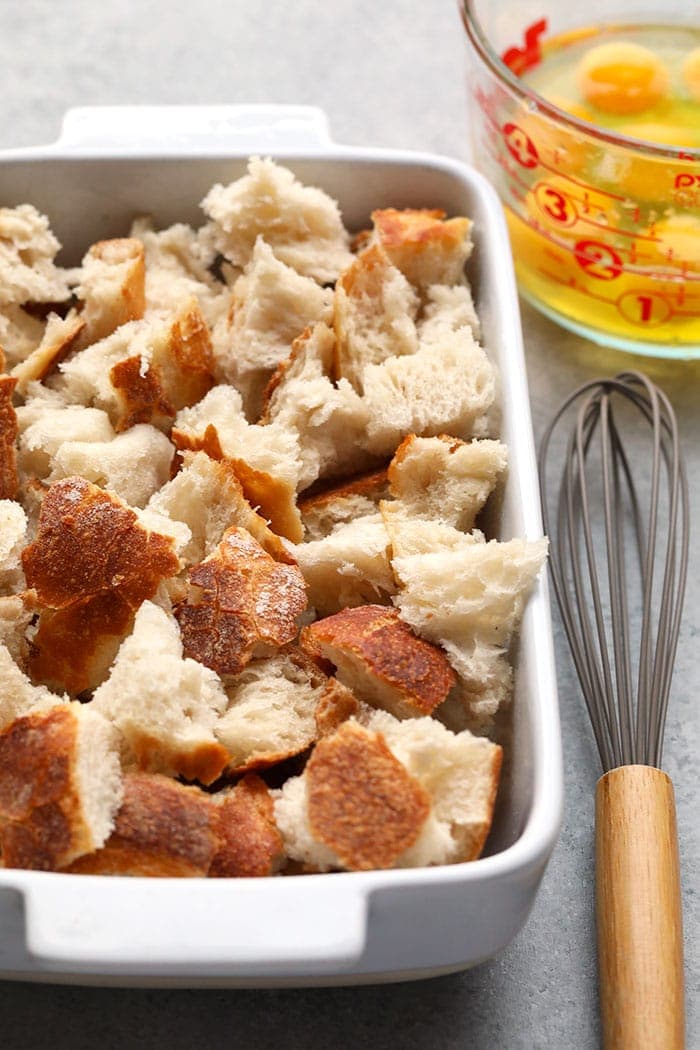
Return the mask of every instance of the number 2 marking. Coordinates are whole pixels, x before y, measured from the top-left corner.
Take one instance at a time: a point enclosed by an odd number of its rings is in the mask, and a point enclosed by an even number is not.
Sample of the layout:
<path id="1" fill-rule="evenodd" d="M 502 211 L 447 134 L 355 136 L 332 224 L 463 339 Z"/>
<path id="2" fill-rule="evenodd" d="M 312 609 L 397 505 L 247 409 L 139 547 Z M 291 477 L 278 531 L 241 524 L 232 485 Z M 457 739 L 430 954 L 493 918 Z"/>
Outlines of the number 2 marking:
<path id="1" fill-rule="evenodd" d="M 580 240 L 574 247 L 574 255 L 579 266 L 591 277 L 601 280 L 612 280 L 618 277 L 623 271 L 623 263 L 621 258 L 615 250 L 599 242 L 588 240 Z"/>

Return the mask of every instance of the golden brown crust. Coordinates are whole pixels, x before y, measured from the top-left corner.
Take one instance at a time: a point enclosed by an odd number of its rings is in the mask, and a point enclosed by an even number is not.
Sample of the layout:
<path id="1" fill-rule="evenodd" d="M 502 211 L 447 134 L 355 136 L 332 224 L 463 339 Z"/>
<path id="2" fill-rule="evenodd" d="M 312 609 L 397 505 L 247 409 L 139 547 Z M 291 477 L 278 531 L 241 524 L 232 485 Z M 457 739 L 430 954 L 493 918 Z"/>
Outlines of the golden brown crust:
<path id="1" fill-rule="evenodd" d="M 220 846 L 209 870 L 210 877 L 262 877 L 272 875 L 278 868 L 283 856 L 283 846 L 282 839 L 274 820 L 273 800 L 265 783 L 254 774 L 248 774 L 217 804 L 215 825 L 220 841 Z"/>
<path id="2" fill-rule="evenodd" d="M 297 632 L 297 618 L 306 607 L 307 601 L 304 579 L 298 566 L 277 563 L 244 528 L 233 527 L 226 532 L 215 552 L 188 572 L 192 589 L 188 602 L 179 604 L 174 611 L 180 625 L 185 653 L 220 673 L 237 674 L 247 665 L 259 643 L 280 646 L 293 640 Z"/>
<path id="3" fill-rule="evenodd" d="M 332 660 L 340 653 L 377 681 L 379 687 L 375 696 L 368 695 L 368 701 L 385 699 L 389 689 L 402 709 L 399 713 L 429 715 L 445 699 L 457 678 L 447 659 L 440 649 L 420 638 L 400 618 L 396 609 L 377 605 L 368 605 L 347 609 L 309 625 L 307 635 L 314 639 L 326 657 Z"/>
<path id="4" fill-rule="evenodd" d="M 176 410 L 163 389 L 158 371 L 151 366 L 143 374 L 141 357 L 135 356 L 118 362 L 110 369 L 110 381 L 117 392 L 122 406 L 115 428 L 118 432 L 122 432 L 139 423 L 149 423 L 161 427 L 167 426 L 175 416 Z"/>
<path id="5" fill-rule="evenodd" d="M 360 704 L 353 692 L 332 676 L 328 681 L 317 704 L 314 716 L 316 724 L 318 739 L 332 734 L 344 722 L 360 713 Z"/>
<path id="6" fill-rule="evenodd" d="M 388 208 L 374 210 L 371 215 L 375 233 L 380 244 L 387 249 L 399 248 L 408 243 L 418 243 L 444 237 L 446 212 L 440 209 L 400 209 Z"/>
<path id="7" fill-rule="evenodd" d="M 452 283 L 456 280 L 466 255 L 465 242 L 472 223 L 462 216 L 446 220 L 444 211 L 427 209 L 413 209 L 399 210 L 390 208 L 373 211 L 372 216 L 376 243 L 396 267 L 401 270 L 410 282 L 417 286 L 439 283 Z"/>
<path id="8" fill-rule="evenodd" d="M 43 500 L 36 540 L 23 551 L 22 559 L 28 586 L 35 588 L 40 602 L 49 608 L 60 609 L 104 592 L 115 591 L 134 609 L 154 593 L 160 580 L 178 573 L 179 561 L 174 552 L 172 537 L 150 532 L 139 523 L 136 514 L 119 500 L 81 477 L 73 476 L 56 482 L 50 486 Z"/>
<path id="9" fill-rule="evenodd" d="M 59 706 L 48 711 L 31 713 L 16 720 L 0 737 L 0 837 L 5 866 L 55 871 L 85 850 L 88 836 L 73 783 L 72 770 L 76 760 L 77 738 L 77 723 L 72 711 L 67 706 Z"/>
<path id="10" fill-rule="evenodd" d="M 160 736 L 148 735 L 145 731 L 141 731 L 136 739 L 131 739 L 129 745 L 137 767 L 144 769 L 167 767 L 175 771 L 187 781 L 197 781 L 207 786 L 217 780 L 225 770 L 228 758 L 228 751 L 222 745 L 214 741 L 207 741 L 178 750 L 172 742 L 165 747 Z"/>
<path id="11" fill-rule="evenodd" d="M 313 332 L 313 326 L 306 326 L 302 332 L 292 341 L 291 351 L 288 357 L 281 361 L 270 378 L 264 390 L 262 397 L 262 412 L 259 420 L 259 424 L 269 424 L 271 403 L 275 392 L 286 379 L 288 373 L 297 360 L 304 352 Z"/>
<path id="12" fill-rule="evenodd" d="M 414 443 L 420 439 L 416 434 L 410 434 L 405 437 L 397 448 L 394 456 L 388 466 L 387 477 L 392 494 L 397 495 L 396 485 L 398 481 L 397 470 L 410 453 Z M 453 453 L 468 443 L 464 441 L 446 434 L 440 434 L 434 438 L 449 446 L 448 453 Z"/>
<path id="13" fill-rule="evenodd" d="M 102 849 L 80 859 L 67 869 L 73 873 L 139 875 L 156 877 L 185 876 L 193 877 L 206 875 L 220 843 L 214 827 L 215 808 L 209 795 L 194 787 L 185 786 L 165 776 L 138 772 L 125 775 L 123 801 L 115 820 L 114 830 Z"/>
<path id="14" fill-rule="evenodd" d="M 18 431 L 16 414 L 12 402 L 13 393 L 17 383 L 17 379 L 7 375 L 0 375 L 0 499 L 14 499 L 17 491 L 18 480 L 16 458 L 16 440 Z"/>
<path id="15" fill-rule="evenodd" d="M 366 870 L 389 867 L 415 842 L 430 811 L 430 802 L 427 793 L 392 754 L 381 735 L 372 733 L 349 721 L 318 743 L 306 767 L 309 824 L 314 837 L 334 851 L 344 867 L 353 870 Z"/>
<path id="16" fill-rule="evenodd" d="M 29 659 L 29 667 L 32 678 L 59 692 L 65 690 L 73 694 L 96 688 L 106 677 L 122 641 L 133 627 L 134 609 L 117 591 L 101 593 L 58 610 L 43 610 L 39 618 L 38 630 L 31 643 Z"/>

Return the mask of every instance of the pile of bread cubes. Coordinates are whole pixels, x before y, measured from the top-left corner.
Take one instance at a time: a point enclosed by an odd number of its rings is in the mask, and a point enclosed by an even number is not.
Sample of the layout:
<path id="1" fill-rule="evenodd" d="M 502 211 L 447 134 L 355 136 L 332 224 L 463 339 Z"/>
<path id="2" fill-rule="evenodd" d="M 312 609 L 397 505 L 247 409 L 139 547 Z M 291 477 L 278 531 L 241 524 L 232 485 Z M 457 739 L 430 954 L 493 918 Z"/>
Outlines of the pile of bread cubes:
<path id="1" fill-rule="evenodd" d="M 545 542 L 488 540 L 474 523 L 507 469 L 507 450 L 496 436 L 496 374 L 484 348 L 464 266 L 471 249 L 470 220 L 434 210 L 377 210 L 368 229 L 349 235 L 335 201 L 268 158 L 252 158 L 243 177 L 206 195 L 200 229 L 178 224 L 159 231 L 140 217 L 126 237 L 94 243 L 77 269 L 60 268 L 50 221 L 30 204 L 0 210 L 0 859 L 2 867 L 113 875 L 242 877 L 451 864 L 478 858 L 491 825 L 501 766 L 502 748 L 488 737 L 513 688 L 508 648 L 546 553 Z"/>

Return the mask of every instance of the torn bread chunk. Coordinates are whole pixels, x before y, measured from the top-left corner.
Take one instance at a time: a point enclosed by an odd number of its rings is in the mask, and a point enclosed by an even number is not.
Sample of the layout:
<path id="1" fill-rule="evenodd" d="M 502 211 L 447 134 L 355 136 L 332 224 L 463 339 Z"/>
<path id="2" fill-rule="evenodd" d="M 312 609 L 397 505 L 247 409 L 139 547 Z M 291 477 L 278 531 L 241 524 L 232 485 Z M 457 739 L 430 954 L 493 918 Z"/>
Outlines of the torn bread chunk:
<path id="1" fill-rule="evenodd" d="M 296 502 L 296 493 L 300 470 L 300 448 L 297 433 L 274 421 L 267 425 L 248 424 L 243 412 L 241 396 L 233 386 L 218 385 L 193 407 L 182 410 L 177 416 L 171 437 L 180 450 L 204 451 L 214 459 L 226 459 L 233 466 L 247 500 L 269 521 L 273 531 L 295 542 L 302 538 L 303 530 Z"/>
<path id="2" fill-rule="evenodd" d="M 364 401 L 370 416 L 364 447 L 374 455 L 390 457 L 405 436 L 412 434 L 419 436 L 433 436 L 444 433 L 464 439 L 488 436 L 489 424 L 488 414 L 495 397 L 495 372 L 484 351 L 474 339 L 470 329 L 466 327 L 446 335 L 444 339 L 422 346 L 414 355 L 390 358 L 381 364 L 367 366 L 363 375 Z"/>
<path id="3" fill-rule="evenodd" d="M 412 209 L 400 210 L 388 208 L 372 212 L 373 232 L 370 243 L 378 246 L 414 287 L 422 289 L 434 284 L 455 285 L 464 282 L 464 265 L 472 250 L 470 234 L 472 224 L 469 219 L 462 217 L 446 219 L 444 210 Z"/>
<path id="4" fill-rule="evenodd" d="M 152 602 L 145 600 L 136 614 L 132 632 L 122 643 L 107 680 L 96 690 L 91 706 L 113 722 L 125 741 L 127 762 L 142 770 L 211 783 L 219 777 L 226 765 L 228 752 L 215 738 L 214 728 L 218 718 L 226 708 L 227 698 L 220 680 L 214 672 L 197 661 L 184 656 L 182 642 L 176 621 Z"/>
<path id="5" fill-rule="evenodd" d="M 144 247 L 146 268 L 145 285 L 146 315 L 161 311 L 174 312 L 183 301 L 195 297 L 209 326 L 213 326 L 226 309 L 228 298 L 225 287 L 212 275 L 209 268 L 213 260 L 212 252 L 204 246 L 198 233 L 186 224 L 177 223 L 162 230 L 154 230 L 151 220 L 145 216 L 134 220 L 129 236 L 138 239 Z"/>
<path id="6" fill-rule="evenodd" d="M 43 322 L 19 306 L 11 304 L 0 305 L 0 346 L 4 352 L 7 367 L 15 366 L 27 358 L 40 345 L 44 331 L 44 326 Z"/>
<path id="7" fill-rule="evenodd" d="M 476 737 L 467 731 L 452 733 L 434 719 L 398 721 L 384 712 L 377 712 L 369 719 L 368 728 L 381 734 L 392 753 L 409 773 L 419 782 L 430 798 L 431 813 L 415 843 L 398 859 L 397 867 L 412 867 L 433 864 L 450 864 L 474 860 L 481 854 L 491 827 L 502 762 L 502 748 L 483 737 Z"/>
<path id="8" fill-rule="evenodd" d="M 248 774 L 233 787 L 211 796 L 214 807 L 214 826 L 219 839 L 219 847 L 209 869 L 209 876 L 218 878 L 271 876 L 279 870 L 284 857 L 282 838 L 275 824 L 273 801 L 270 792 L 262 779 L 254 774 Z"/>
<path id="9" fill-rule="evenodd" d="M 337 203 L 320 189 L 302 185 L 288 169 L 268 159 L 253 157 L 249 161 L 247 174 L 227 186 L 216 184 L 201 204 L 210 221 L 205 231 L 213 247 L 237 267 L 245 267 L 252 255 L 257 237 L 262 236 L 280 260 L 304 276 L 311 277 L 320 284 L 332 284 L 353 259 L 349 251 L 349 236 L 343 225 Z"/>
<path id="10" fill-rule="evenodd" d="M 467 443 L 443 434 L 432 438 L 420 438 L 410 434 L 401 444 L 387 470 L 391 495 L 401 503 L 407 515 L 425 520 L 434 519 L 463 531 L 470 531 L 474 526 L 476 518 L 506 468 L 507 460 L 507 448 L 501 442 L 494 440 L 477 440 Z"/>
<path id="11" fill-rule="evenodd" d="M 226 531 L 221 541 L 209 557 L 188 571 L 190 587 L 187 600 L 176 605 L 174 612 L 179 623 L 185 652 L 206 666 L 226 675 L 238 674 L 252 658 L 270 647 L 278 647 L 293 641 L 298 631 L 298 619 L 308 604 L 303 576 L 296 564 L 283 564 L 274 560 L 244 528 L 232 527 Z"/>
<path id="12" fill-rule="evenodd" d="M 381 469 L 339 483 L 300 500 L 298 504 L 305 530 L 306 542 L 325 538 L 338 526 L 372 514 L 376 514 L 380 502 L 389 496 L 389 483 L 386 469 Z"/>
<path id="13" fill-rule="evenodd" d="M 116 431 L 122 431 L 138 423 L 152 423 L 164 430 L 170 426 L 178 410 L 199 401 L 214 383 L 211 340 L 208 328 L 195 299 L 184 301 L 175 313 L 157 315 L 148 320 L 133 321 L 123 325 L 110 335 L 93 344 L 60 365 L 61 378 L 55 385 L 67 402 L 94 406 L 106 410 Z"/>
<path id="14" fill-rule="evenodd" d="M 52 471 L 54 458 L 59 448 L 65 441 L 108 443 L 116 436 L 107 413 L 99 409 L 76 404 L 67 404 L 61 395 L 36 383 L 30 383 L 26 403 L 16 408 L 19 432 L 18 445 L 18 464 L 21 474 L 28 479 L 46 479 Z"/>
<path id="15" fill-rule="evenodd" d="M 20 668 L 7 644 L 0 644 L 0 731 L 4 731 L 18 718 L 26 714 L 37 705 L 49 706 L 53 703 L 61 703 L 65 698 L 52 694 L 44 685 L 34 685 L 30 679 Z M 2 612 L 9 614 L 10 610 L 4 605 Z"/>
<path id="16" fill-rule="evenodd" d="M 59 303 L 69 299 L 70 293 L 65 272 L 54 264 L 54 259 L 61 245 L 50 230 L 49 219 L 30 204 L 23 204 L 13 208 L 0 208 L 0 307 L 13 304 L 21 305 L 28 302 Z"/>
<path id="17" fill-rule="evenodd" d="M 18 431 L 17 416 L 12 401 L 13 395 L 17 380 L 7 375 L 0 375 L 0 500 L 11 500 L 16 496 L 18 482 L 17 465 L 17 451 L 16 442 Z"/>
<path id="18" fill-rule="evenodd" d="M 0 839 L 4 866 L 45 870 L 57 870 L 100 847 L 110 834 L 123 795 L 117 736 L 109 722 L 87 705 L 66 703 L 30 712 L 14 721 L 0 736 Z"/>
<path id="19" fill-rule="evenodd" d="M 33 675 L 75 695 L 96 686 L 104 677 L 123 637 L 130 631 L 134 613 L 143 600 L 152 596 L 162 580 L 176 574 L 180 568 L 173 537 L 147 529 L 133 510 L 79 476 L 52 483 L 42 502 L 36 539 L 23 551 L 22 559 L 28 586 L 34 588 L 42 608 L 29 662 Z"/>
<path id="20" fill-rule="evenodd" d="M 360 445 L 370 418 L 362 400 L 346 379 L 340 379 L 335 385 L 330 377 L 335 343 L 333 331 L 322 322 L 304 331 L 294 342 L 291 355 L 279 366 L 265 392 L 263 421 L 279 425 L 298 435 L 300 468 L 297 486 L 301 492 L 319 478 L 354 473 L 366 468 L 373 461 Z"/>
<path id="21" fill-rule="evenodd" d="M 421 312 L 417 325 L 418 340 L 422 345 L 437 341 L 447 331 L 455 331 L 467 326 L 472 332 L 475 339 L 479 340 L 481 328 L 469 286 L 465 284 L 448 285 L 436 284 L 427 287 Z"/>
<path id="22" fill-rule="evenodd" d="M 144 248 L 140 241 L 134 238 L 120 238 L 94 243 L 83 258 L 75 294 L 83 304 L 81 316 L 86 325 L 79 339 L 79 347 L 84 348 L 110 335 L 122 325 L 143 318 L 145 309 L 145 271 Z"/>
<path id="23" fill-rule="evenodd" d="M 451 533 L 451 543 L 440 549 L 429 543 L 430 529 L 415 526 L 413 520 L 396 518 L 391 524 L 392 566 L 400 586 L 393 600 L 403 619 L 421 636 L 443 648 L 459 676 L 466 718 L 490 719 L 504 699 L 504 690 L 510 682 L 505 655 L 520 620 L 526 599 L 546 558 L 547 543 L 545 539 L 530 541 L 519 539 L 483 542 L 443 526 L 442 533 Z"/>
<path id="24" fill-rule="evenodd" d="M 137 424 L 123 433 L 115 434 L 108 441 L 65 441 L 56 451 L 48 481 L 52 482 L 73 475 L 78 475 L 118 496 L 132 507 L 143 508 L 150 499 L 169 479 L 175 448 L 161 431 L 148 424 Z"/>
<path id="25" fill-rule="evenodd" d="M 321 650 L 322 655 L 333 663 L 341 683 L 350 688 L 356 697 L 375 707 L 387 710 L 398 718 L 409 718 L 432 714 L 447 697 L 456 680 L 456 676 L 444 654 L 435 646 L 418 637 L 400 618 L 397 609 L 373 604 L 345 609 L 332 616 L 316 621 L 304 629 Z"/>
<path id="26" fill-rule="evenodd" d="M 330 869 L 365 870 L 390 867 L 416 842 L 430 813 L 430 800 L 425 790 L 391 753 L 382 736 L 349 721 L 317 744 L 302 776 L 288 780 L 278 794 L 275 804 L 275 817 L 289 857 L 314 866 L 321 871 Z"/>
<path id="27" fill-rule="evenodd" d="M 121 805 L 116 815 L 113 831 L 100 850 L 78 858 L 67 870 L 75 874 L 119 875 L 157 877 L 205 877 L 220 847 L 220 840 L 214 828 L 215 810 L 210 796 L 197 787 L 187 786 L 160 774 L 127 771 L 123 781 L 124 790 Z"/>
<path id="28" fill-rule="evenodd" d="M 22 589 L 23 577 L 21 558 L 21 554 L 26 542 L 27 527 L 28 523 L 26 514 L 21 505 L 14 501 L 6 499 L 0 499 L 0 591 L 14 591 Z"/>
<path id="29" fill-rule="evenodd" d="M 17 390 L 20 395 L 26 396 L 29 384 L 34 381 L 41 381 L 51 374 L 68 355 L 78 348 L 80 339 L 86 327 L 86 321 L 72 309 L 65 318 L 55 313 L 49 314 L 39 345 L 23 360 L 13 367 L 12 374 L 17 380 Z"/>
<path id="30" fill-rule="evenodd" d="M 290 354 L 293 341 L 309 326 L 319 321 L 330 322 L 332 315 L 333 290 L 321 288 L 314 280 L 302 276 L 279 260 L 262 238 L 258 238 L 251 257 L 243 273 L 233 285 L 228 312 L 219 321 L 213 331 L 214 355 L 218 379 L 237 387 L 241 393 L 247 418 L 253 422 L 261 416 L 263 392 L 274 371 Z"/>
<path id="31" fill-rule="evenodd" d="M 264 518 L 257 514 L 246 499 L 234 468 L 227 460 L 214 460 L 203 452 L 184 452 L 182 469 L 151 497 L 147 508 L 176 521 L 183 522 L 190 530 L 191 538 L 179 554 L 186 565 L 197 564 L 213 553 L 228 528 L 238 526 L 245 528 L 276 561 L 293 561 L 277 535 L 270 530 Z"/>
<path id="32" fill-rule="evenodd" d="M 30 651 L 28 636 L 29 628 L 38 610 L 38 605 L 35 592 L 31 590 L 27 590 L 0 596 L 0 645 L 5 646 L 18 667 L 23 671 L 27 671 Z"/>
<path id="33" fill-rule="evenodd" d="M 418 342 L 415 322 L 419 305 L 418 297 L 409 283 L 377 245 L 362 252 L 341 275 L 336 285 L 334 324 L 336 338 L 335 359 L 335 376 L 346 378 L 360 394 L 364 390 L 363 376 L 367 366 L 380 364 L 389 358 L 416 353 Z"/>
<path id="34" fill-rule="evenodd" d="M 229 753 L 228 771 L 235 773 L 271 766 L 306 750 L 313 744 L 317 735 L 316 708 L 327 691 L 328 677 L 296 646 L 288 646 L 271 657 L 253 661 L 225 687 L 230 701 L 227 710 L 217 723 L 216 734 Z"/>
<path id="35" fill-rule="evenodd" d="M 388 604 L 397 589 L 389 558 L 389 537 L 380 514 L 373 514 L 339 526 L 323 539 L 295 545 L 292 550 L 307 584 L 310 605 L 315 609 L 318 616 L 328 616 L 346 607 L 369 604 Z"/>

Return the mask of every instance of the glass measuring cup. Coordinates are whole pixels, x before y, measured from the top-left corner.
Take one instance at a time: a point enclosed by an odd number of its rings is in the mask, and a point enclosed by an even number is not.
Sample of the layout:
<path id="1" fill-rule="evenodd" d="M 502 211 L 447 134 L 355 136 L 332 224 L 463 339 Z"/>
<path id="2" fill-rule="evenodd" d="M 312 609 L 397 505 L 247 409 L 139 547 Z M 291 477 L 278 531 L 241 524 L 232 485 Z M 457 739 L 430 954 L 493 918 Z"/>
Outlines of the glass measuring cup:
<path id="1" fill-rule="evenodd" d="M 588 0 L 584 16 L 578 6 L 523 0 L 497 5 L 491 0 L 462 0 L 462 15 L 468 38 L 470 116 L 475 161 L 496 188 L 505 206 L 519 287 L 525 298 L 559 323 L 598 342 L 650 355 L 685 358 L 700 357 L 700 149 L 653 144 L 596 126 L 561 109 L 534 92 L 520 76 L 538 65 L 553 43 L 582 36 L 612 23 L 625 27 L 678 24 L 699 30 L 697 1 L 674 0 L 672 19 L 659 13 L 659 0 L 634 0 L 630 4 Z"/>

